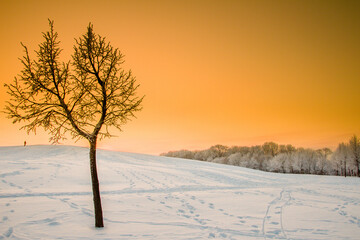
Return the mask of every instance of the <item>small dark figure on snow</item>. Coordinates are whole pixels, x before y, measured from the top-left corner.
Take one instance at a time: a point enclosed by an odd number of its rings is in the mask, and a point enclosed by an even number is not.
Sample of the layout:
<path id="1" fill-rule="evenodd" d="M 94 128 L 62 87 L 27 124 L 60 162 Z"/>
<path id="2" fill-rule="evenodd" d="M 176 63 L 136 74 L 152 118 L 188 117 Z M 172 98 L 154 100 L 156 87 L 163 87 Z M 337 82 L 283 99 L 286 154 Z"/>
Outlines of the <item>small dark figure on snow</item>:
<path id="1" fill-rule="evenodd" d="M 26 145 L 26 141 L 24 141 L 24 148 Z"/>

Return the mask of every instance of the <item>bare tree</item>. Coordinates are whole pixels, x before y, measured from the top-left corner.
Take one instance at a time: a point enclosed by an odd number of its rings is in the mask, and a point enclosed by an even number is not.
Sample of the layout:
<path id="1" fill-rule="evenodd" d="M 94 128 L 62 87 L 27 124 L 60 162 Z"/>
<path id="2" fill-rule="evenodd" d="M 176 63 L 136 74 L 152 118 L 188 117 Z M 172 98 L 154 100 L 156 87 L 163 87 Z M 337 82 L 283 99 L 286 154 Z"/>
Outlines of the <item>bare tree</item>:
<path id="1" fill-rule="evenodd" d="M 23 127 L 28 133 L 41 127 L 50 132 L 51 136 L 50 140 L 55 143 L 64 138 L 68 132 L 74 139 L 84 138 L 89 141 L 90 151 L 90 164 L 96 227 L 103 227 L 103 220 L 98 178 L 96 164 L 96 147 L 98 138 L 110 137 L 109 128 L 114 127 L 121 130 L 122 125 L 133 117 L 135 112 L 141 110 L 141 103 L 144 97 L 136 97 L 137 86 L 135 78 L 130 71 L 126 72 L 122 68 L 123 56 L 117 48 L 113 48 L 104 38 L 94 33 L 92 23 L 87 28 L 87 32 L 76 41 L 72 61 L 64 63 L 60 59 L 61 50 L 59 46 L 58 35 L 53 28 L 53 21 L 49 21 L 50 30 L 43 34 L 44 41 L 39 46 L 39 50 L 35 51 L 37 57 L 35 61 L 30 58 L 27 47 L 22 44 L 26 54 L 20 59 L 24 68 L 11 85 L 5 85 L 11 97 L 4 110 L 14 122 L 26 122 Z"/>

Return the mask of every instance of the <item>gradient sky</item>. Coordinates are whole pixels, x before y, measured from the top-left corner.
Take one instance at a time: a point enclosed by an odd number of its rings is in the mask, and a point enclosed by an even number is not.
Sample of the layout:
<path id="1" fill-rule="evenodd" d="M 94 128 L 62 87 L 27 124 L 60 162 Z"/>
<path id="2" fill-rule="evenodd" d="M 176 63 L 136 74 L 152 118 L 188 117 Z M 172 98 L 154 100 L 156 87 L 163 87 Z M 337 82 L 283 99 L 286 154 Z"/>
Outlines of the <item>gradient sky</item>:
<path id="1" fill-rule="evenodd" d="M 333 148 L 341 141 L 347 141 L 352 134 L 360 134 L 360 1 L 303 1 L 208 1 L 109 1 L 38 1 L 0 0 L 0 34 L 1 38 L 0 53 L 0 109 L 4 107 L 7 97 L 3 83 L 10 83 L 22 68 L 18 58 L 24 54 L 20 42 L 28 46 L 32 54 L 42 40 L 41 32 L 48 30 L 48 18 L 54 20 L 55 29 L 59 34 L 64 60 L 70 60 L 74 39 L 84 33 L 89 22 L 93 22 L 95 32 L 105 37 L 125 55 L 125 69 L 131 69 L 141 85 L 139 94 L 145 94 L 144 108 L 133 121 L 124 126 L 123 132 L 113 132 L 120 137 L 104 140 L 99 143 L 100 148 L 143 153 L 157 154 L 171 150 L 207 148 L 214 144 L 235 145 L 252 145 L 272 141 L 306 147 L 318 148 L 327 146 Z M 15 125 L 0 112 L 0 146 L 19 145 L 25 140 L 30 144 L 48 144 L 48 135 L 39 129 L 36 135 L 27 135 L 25 131 L 19 131 L 20 125 Z M 85 141 L 76 144 L 86 146 Z M 71 140 L 63 144 L 74 144 Z"/>

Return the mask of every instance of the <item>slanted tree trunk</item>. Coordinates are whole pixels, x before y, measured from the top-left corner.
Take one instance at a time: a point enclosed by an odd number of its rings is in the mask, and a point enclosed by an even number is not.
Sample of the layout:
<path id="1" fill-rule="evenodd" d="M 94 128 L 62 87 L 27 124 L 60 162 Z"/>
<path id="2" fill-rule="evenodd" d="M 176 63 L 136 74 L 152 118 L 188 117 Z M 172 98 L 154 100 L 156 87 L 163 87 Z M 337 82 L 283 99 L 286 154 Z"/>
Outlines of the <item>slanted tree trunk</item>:
<path id="1" fill-rule="evenodd" d="M 99 186 L 99 182 L 97 173 L 96 158 L 96 146 L 97 138 L 95 137 L 90 140 L 89 139 L 90 147 L 90 164 L 91 176 L 92 184 L 93 200 L 94 204 L 95 220 L 95 227 L 104 227 L 103 220 L 102 210 L 100 194 Z"/>

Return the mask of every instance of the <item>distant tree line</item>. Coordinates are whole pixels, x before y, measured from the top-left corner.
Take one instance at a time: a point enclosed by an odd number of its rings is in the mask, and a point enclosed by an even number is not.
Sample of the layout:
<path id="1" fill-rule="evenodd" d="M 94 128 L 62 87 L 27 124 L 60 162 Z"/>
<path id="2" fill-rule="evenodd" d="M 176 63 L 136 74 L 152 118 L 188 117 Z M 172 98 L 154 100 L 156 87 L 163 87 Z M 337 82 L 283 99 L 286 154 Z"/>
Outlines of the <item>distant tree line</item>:
<path id="1" fill-rule="evenodd" d="M 360 154 L 360 139 L 355 135 L 346 143 L 340 143 L 333 153 L 329 148 L 324 148 L 315 150 L 313 149 L 297 148 L 291 145 L 282 145 L 272 142 L 267 142 L 262 145 L 258 145 L 249 147 L 243 146 L 241 147 L 237 146 L 229 147 L 221 145 L 215 145 L 206 150 L 194 151 L 185 150 L 173 151 L 161 154 L 162 156 L 191 159 L 210 162 L 233 165 L 272 172 L 285 173 L 308 174 L 350 176 L 359 176 Z"/>

